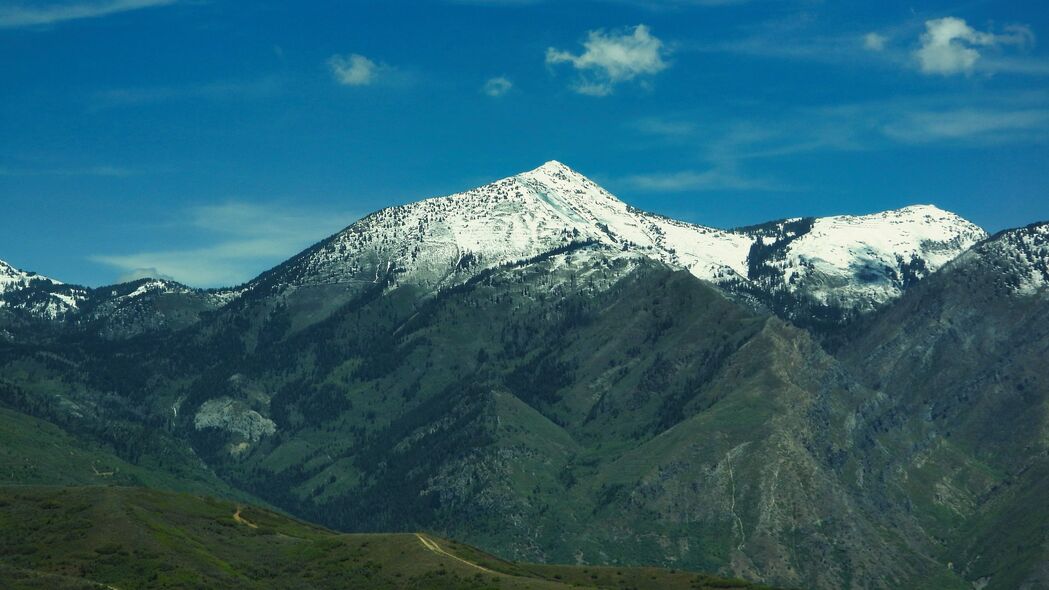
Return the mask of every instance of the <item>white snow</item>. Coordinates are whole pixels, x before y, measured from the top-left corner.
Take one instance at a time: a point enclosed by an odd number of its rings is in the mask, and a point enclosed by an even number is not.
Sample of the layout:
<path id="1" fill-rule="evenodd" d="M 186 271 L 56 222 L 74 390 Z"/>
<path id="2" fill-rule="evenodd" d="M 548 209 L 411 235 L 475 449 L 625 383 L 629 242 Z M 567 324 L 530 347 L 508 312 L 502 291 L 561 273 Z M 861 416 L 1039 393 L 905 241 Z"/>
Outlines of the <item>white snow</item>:
<path id="1" fill-rule="evenodd" d="M 884 302 L 900 295 L 903 287 L 892 275 L 901 273 L 901 262 L 905 264 L 916 258 L 923 260 L 928 274 L 934 272 L 987 235 L 984 230 L 956 215 L 929 205 L 917 205 L 895 210 L 860 216 L 837 216 L 816 219 L 810 232 L 792 242 L 788 247 L 785 264 L 785 286 L 792 291 L 805 287 L 816 300 L 860 303 L 863 308 Z"/>
<path id="2" fill-rule="evenodd" d="M 640 251 L 665 262 L 690 269 L 696 275 L 709 280 L 745 273 L 750 237 L 676 221 L 635 210 L 588 179 L 557 162 L 548 162 L 539 168 L 465 192 L 382 210 L 365 218 L 338 235 L 325 248 L 303 262 L 298 284 L 359 283 L 366 275 L 373 283 L 392 269 L 400 269 L 397 280 L 436 287 L 454 281 L 477 270 L 516 260 L 526 259 L 571 242 L 590 240 L 616 247 Z M 464 267 L 464 260 L 476 266 L 472 271 Z"/>
<path id="3" fill-rule="evenodd" d="M 482 269 L 513 261 L 525 259 L 574 241 L 589 240 L 632 251 L 690 271 L 694 276 L 720 284 L 748 282 L 748 253 L 756 241 L 771 245 L 776 238 L 740 231 L 728 231 L 682 222 L 637 210 L 563 164 L 552 160 L 533 170 L 465 192 L 381 210 L 355 223 L 299 264 L 291 279 L 292 286 L 375 283 L 388 278 L 395 285 L 409 283 L 436 289 L 465 279 Z M 900 295 L 902 266 L 916 256 L 925 262 L 927 273 L 935 270 L 985 236 L 983 230 L 953 214 L 929 205 L 920 205 L 870 215 L 817 218 L 811 231 L 787 245 L 785 259 L 772 262 L 784 272 L 779 286 L 765 284 L 762 288 L 804 289 L 818 300 L 868 308 Z"/>

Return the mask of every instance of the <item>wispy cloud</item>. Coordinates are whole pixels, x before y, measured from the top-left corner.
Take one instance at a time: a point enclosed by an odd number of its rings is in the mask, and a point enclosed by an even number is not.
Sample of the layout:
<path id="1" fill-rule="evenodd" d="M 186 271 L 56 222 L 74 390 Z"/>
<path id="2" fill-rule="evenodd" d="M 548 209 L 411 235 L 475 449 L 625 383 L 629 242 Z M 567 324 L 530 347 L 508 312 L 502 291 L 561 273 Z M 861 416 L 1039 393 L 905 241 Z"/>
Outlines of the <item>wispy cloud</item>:
<path id="1" fill-rule="evenodd" d="M 488 79 L 482 87 L 482 93 L 491 97 L 499 97 L 504 95 L 510 91 L 513 87 L 512 82 L 504 76 L 499 76 Z"/>
<path id="2" fill-rule="evenodd" d="M 764 163 L 785 158 L 811 157 L 816 154 L 871 151 L 909 146 L 983 149 L 1004 145 L 1049 143 L 1049 96 L 1041 92 L 991 93 L 977 97 L 946 94 L 824 106 L 788 108 L 781 105 L 768 109 L 775 117 L 763 115 L 756 111 L 744 116 L 727 117 L 710 114 L 644 119 L 631 125 L 638 133 L 657 141 L 674 144 L 676 150 L 695 149 L 696 165 L 690 169 L 622 177 L 618 181 L 633 189 L 657 192 L 694 191 L 801 191 L 794 183 L 763 175 Z"/>
<path id="3" fill-rule="evenodd" d="M 697 125 L 691 121 L 679 119 L 671 119 L 663 117 L 646 117 L 629 124 L 632 128 L 646 135 L 668 138 L 677 138 L 689 136 L 693 134 L 697 131 Z"/>
<path id="4" fill-rule="evenodd" d="M 718 7 L 740 5 L 754 2 L 759 0 L 590 0 L 594 3 L 619 4 L 654 10 L 681 8 L 692 6 L 703 7 Z M 521 6 L 553 3 L 554 0 L 447 0 L 452 4 L 466 4 L 492 6 Z"/>
<path id="5" fill-rule="evenodd" d="M 94 255 L 90 259 L 116 268 L 124 280 L 146 276 L 158 276 L 201 287 L 227 286 L 245 282 L 264 270 L 342 228 L 354 220 L 357 216 L 347 212 L 294 209 L 279 205 L 231 201 L 223 204 L 195 207 L 183 212 L 177 221 L 179 228 L 202 235 L 200 246 L 183 249 L 116 254 Z"/>
<path id="6" fill-rule="evenodd" d="M 137 170 L 121 166 L 103 165 L 93 165 L 95 166 L 60 168 L 31 168 L 19 167 L 15 168 L 0 166 L 0 176 L 89 176 L 123 178 L 132 176 L 142 173 Z"/>
<path id="7" fill-rule="evenodd" d="M 893 41 L 913 33 L 917 29 L 911 22 L 888 29 L 872 31 L 829 30 L 816 19 L 805 13 L 782 19 L 770 20 L 742 26 L 735 37 L 727 40 L 707 42 L 683 42 L 674 47 L 685 52 L 689 50 L 710 53 L 729 53 L 764 58 L 854 66 L 878 64 L 904 65 L 910 60 L 907 54 L 892 45 Z"/>
<path id="8" fill-rule="evenodd" d="M 1049 108 L 1033 109 L 987 108 L 962 108 L 942 111 L 920 111 L 903 113 L 895 120 L 885 124 L 882 130 L 887 137 L 906 143 L 960 142 L 972 143 L 977 141 L 982 145 L 1044 140 L 1049 138 Z"/>
<path id="9" fill-rule="evenodd" d="M 581 73 L 574 89 L 577 93 L 594 96 L 606 96 L 612 93 L 616 85 L 659 73 L 668 67 L 665 57 L 666 50 L 662 41 L 653 35 L 648 27 L 642 24 L 630 30 L 607 32 L 603 30 L 589 31 L 587 40 L 583 42 L 584 51 L 578 55 L 551 47 L 547 49 L 546 64 L 553 65 L 568 63 Z"/>
<path id="10" fill-rule="evenodd" d="M 863 44 L 865 49 L 872 51 L 880 52 L 884 50 L 888 39 L 886 36 L 876 32 L 868 32 L 863 37 Z"/>
<path id="11" fill-rule="evenodd" d="M 0 28 L 15 28 L 51 25 L 67 21 L 101 17 L 129 11 L 174 4 L 179 0 L 101 0 L 92 2 L 54 3 L 38 2 L 31 5 L 27 4 L 18 5 L 0 6 Z"/>
<path id="12" fill-rule="evenodd" d="M 722 157 L 740 161 L 816 153 L 876 150 L 911 144 L 946 147 L 983 148 L 1008 144 L 1023 144 L 1049 141 L 1049 109 L 1045 108 L 1039 93 L 1014 96 L 997 94 L 978 99 L 943 95 L 932 97 L 908 98 L 797 109 L 783 114 L 776 120 L 755 119 L 735 122 L 715 143 Z"/>
<path id="13" fill-rule="evenodd" d="M 91 98 L 92 107 L 99 109 L 190 100 L 212 100 L 221 101 L 265 98 L 280 93 L 284 87 L 284 81 L 278 76 L 268 76 L 250 80 L 221 80 L 176 86 L 155 86 L 109 89 L 97 92 Z"/>
<path id="14" fill-rule="evenodd" d="M 329 57 L 325 63 L 333 80 L 340 86 L 359 87 L 375 86 L 390 87 L 404 87 L 414 84 L 417 80 L 417 73 L 355 53 L 349 54 L 336 54 Z"/>

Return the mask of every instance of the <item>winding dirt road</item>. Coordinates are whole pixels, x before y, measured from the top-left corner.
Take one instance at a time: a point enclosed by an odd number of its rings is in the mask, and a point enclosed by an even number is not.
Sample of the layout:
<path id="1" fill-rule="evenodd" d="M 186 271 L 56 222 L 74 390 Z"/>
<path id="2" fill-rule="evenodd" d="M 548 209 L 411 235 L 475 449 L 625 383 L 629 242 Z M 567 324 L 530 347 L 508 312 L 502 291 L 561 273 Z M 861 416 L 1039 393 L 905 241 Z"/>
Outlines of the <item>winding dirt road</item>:
<path id="1" fill-rule="evenodd" d="M 503 575 L 499 573 L 454 555 L 446 551 L 442 548 L 433 540 L 420 533 L 416 533 L 416 536 L 424 547 L 431 552 L 450 558 L 487 573 L 498 575 Z"/>

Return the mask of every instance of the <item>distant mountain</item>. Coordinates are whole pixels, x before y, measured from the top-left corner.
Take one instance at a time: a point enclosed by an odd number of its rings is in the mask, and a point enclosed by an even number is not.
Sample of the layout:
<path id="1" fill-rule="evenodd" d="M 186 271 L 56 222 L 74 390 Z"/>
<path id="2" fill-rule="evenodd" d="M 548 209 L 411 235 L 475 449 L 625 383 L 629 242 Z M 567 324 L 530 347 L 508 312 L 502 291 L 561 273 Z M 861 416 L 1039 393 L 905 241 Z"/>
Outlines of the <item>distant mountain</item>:
<path id="1" fill-rule="evenodd" d="M 21 271 L 0 260 L 0 312 L 23 314 L 30 317 L 52 320 L 62 319 L 75 312 L 80 302 L 85 299 L 87 290 L 81 287 L 69 286 L 50 278 L 30 272 Z"/>
<path id="2" fill-rule="evenodd" d="M 19 334 L 24 337 L 38 337 L 56 330 L 88 331 L 109 339 L 127 338 L 150 332 L 177 330 L 195 323 L 202 313 L 217 309 L 239 296 L 236 290 L 204 290 L 191 288 L 172 281 L 156 279 L 141 279 L 131 282 L 94 289 L 66 284 L 44 276 L 19 270 L 0 260 L 0 336 L 11 337 L 12 327 L 31 326 Z"/>

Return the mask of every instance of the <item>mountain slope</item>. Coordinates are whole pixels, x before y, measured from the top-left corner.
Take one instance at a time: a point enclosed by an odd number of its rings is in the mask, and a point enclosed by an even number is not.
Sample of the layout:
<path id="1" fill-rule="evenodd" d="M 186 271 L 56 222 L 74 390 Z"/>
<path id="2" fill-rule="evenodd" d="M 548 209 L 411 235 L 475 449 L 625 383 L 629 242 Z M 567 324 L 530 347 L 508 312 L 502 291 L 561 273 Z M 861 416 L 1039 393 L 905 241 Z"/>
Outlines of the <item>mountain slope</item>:
<path id="1" fill-rule="evenodd" d="M 989 559 L 996 521 L 1015 520 L 1018 501 L 1040 493 L 1037 463 L 996 463 L 947 437 L 965 427 L 1015 456 L 1019 439 L 1034 436 L 1040 390 L 1028 390 L 1024 415 L 1006 413 L 1008 403 L 985 415 L 953 401 L 954 422 L 926 412 L 930 395 L 947 399 L 994 377 L 986 372 L 941 383 L 909 338 L 928 329 L 923 297 L 952 299 L 964 292 L 943 281 L 971 255 L 949 262 L 983 231 L 953 215 L 924 205 L 867 216 L 788 220 L 723 232 L 639 212 L 557 162 L 465 193 L 379 211 L 226 295 L 152 281 L 90 291 L 66 331 L 47 339 L 12 338 L 0 343 L 0 402 L 48 420 L 81 437 L 98 441 L 130 464 L 150 463 L 177 474 L 218 475 L 231 485 L 300 516 L 351 531 L 432 530 L 469 541 L 508 558 L 598 564 L 660 563 L 822 588 L 967 587 L 976 566 L 958 570 L 959 557 Z M 1012 261 L 975 274 L 1011 293 L 1029 289 L 1041 247 L 1025 238 L 1000 258 Z M 829 326 L 871 330 L 869 346 L 854 338 L 836 359 L 822 349 Z M 984 496 L 1020 475 L 1032 483 L 1008 488 L 978 511 Z M 993 419 L 1022 420 L 1016 436 L 1000 433 Z M 1032 346 L 1009 371 L 1037 366 Z M 1006 312 L 1041 308 L 991 300 Z M 988 365 L 980 356 L 964 356 L 973 371 Z M 1042 561 L 1029 551 L 1024 572 Z M 908 326 L 897 347 L 892 330 Z"/>
<path id="2" fill-rule="evenodd" d="M 874 393 L 858 385 L 804 332 L 732 302 L 707 283 L 639 253 L 589 242 L 559 249 L 519 263 L 505 265 L 422 299 L 409 286 L 354 300 L 320 321 L 294 330 L 293 307 L 231 306 L 222 325 L 239 326 L 235 338 L 223 328 L 199 332 L 194 349 L 219 338 L 226 353 L 190 387 L 181 402 L 179 427 L 209 464 L 236 485 L 290 511 L 345 530 L 437 530 L 515 559 L 596 563 L 655 563 L 745 574 L 782 584 L 882 588 L 901 580 L 956 588 L 961 583 L 931 557 L 932 545 L 898 504 L 886 509 L 880 489 L 858 489 L 851 481 L 868 465 L 850 432 Z"/>
<path id="3" fill-rule="evenodd" d="M 964 577 L 989 588 L 1037 588 L 1049 582 L 1045 565 L 1049 559 L 1049 516 L 1035 499 L 1049 496 L 1049 373 L 1044 365 L 1049 344 L 1049 224 L 1041 223 L 995 235 L 970 250 L 875 317 L 859 336 L 842 350 L 842 358 L 873 387 L 884 390 L 891 400 L 874 422 L 879 428 L 869 434 L 892 453 L 882 471 L 902 473 L 899 494 L 908 496 L 924 519 L 923 526 L 943 540 L 943 553 Z"/>

